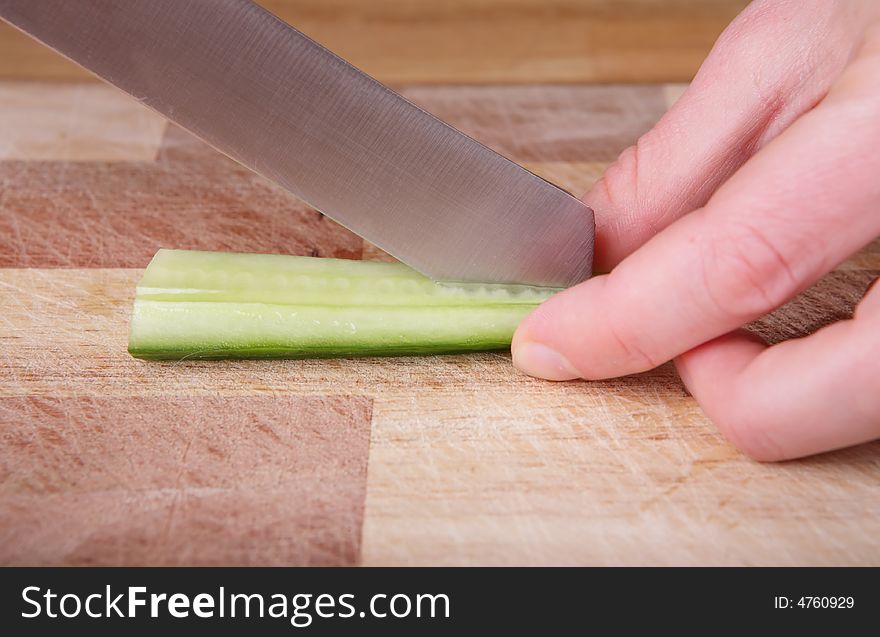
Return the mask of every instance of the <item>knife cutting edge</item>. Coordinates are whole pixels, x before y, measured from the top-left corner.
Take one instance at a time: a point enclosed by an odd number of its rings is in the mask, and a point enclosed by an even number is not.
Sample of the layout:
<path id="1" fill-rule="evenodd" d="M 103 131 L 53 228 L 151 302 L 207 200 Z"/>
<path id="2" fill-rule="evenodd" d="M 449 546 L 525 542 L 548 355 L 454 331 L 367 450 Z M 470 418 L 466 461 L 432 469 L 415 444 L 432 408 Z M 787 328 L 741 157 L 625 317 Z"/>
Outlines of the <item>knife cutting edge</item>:
<path id="1" fill-rule="evenodd" d="M 417 270 L 439 281 L 517 283 L 564 288 L 588 277 L 592 267 L 594 223 L 592 210 L 574 197 L 430 115 L 249 0 L 153 0 L 146 2 L 107 0 L 0 0 L 0 17 L 129 94 L 245 166 L 284 187 L 299 198 Z"/>

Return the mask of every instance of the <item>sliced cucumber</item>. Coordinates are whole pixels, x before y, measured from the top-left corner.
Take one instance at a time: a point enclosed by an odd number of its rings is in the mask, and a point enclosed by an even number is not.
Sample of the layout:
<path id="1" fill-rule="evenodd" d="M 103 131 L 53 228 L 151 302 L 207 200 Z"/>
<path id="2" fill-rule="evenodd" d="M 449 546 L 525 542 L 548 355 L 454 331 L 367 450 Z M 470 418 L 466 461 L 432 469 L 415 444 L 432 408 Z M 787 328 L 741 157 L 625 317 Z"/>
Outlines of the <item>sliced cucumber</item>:
<path id="1" fill-rule="evenodd" d="M 479 284 L 446 285 L 436 283 L 402 264 L 291 256 L 160 250 L 151 261 L 136 291 L 128 350 L 134 357 L 150 359 L 275 358 L 338 357 L 431 354 L 506 349 L 519 322 L 533 308 L 558 290 L 517 285 Z"/>

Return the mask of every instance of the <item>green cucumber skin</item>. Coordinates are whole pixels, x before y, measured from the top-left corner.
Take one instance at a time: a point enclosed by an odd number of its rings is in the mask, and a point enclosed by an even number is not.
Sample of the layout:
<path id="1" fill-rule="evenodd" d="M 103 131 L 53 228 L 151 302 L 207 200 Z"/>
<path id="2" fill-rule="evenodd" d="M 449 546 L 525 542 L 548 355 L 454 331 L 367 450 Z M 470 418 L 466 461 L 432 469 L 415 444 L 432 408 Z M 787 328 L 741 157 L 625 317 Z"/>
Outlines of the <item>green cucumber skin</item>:
<path id="1" fill-rule="evenodd" d="M 521 306 L 472 308 L 468 307 L 429 308 L 293 306 L 195 302 L 167 302 L 137 299 L 134 306 L 129 352 L 137 358 L 159 359 L 206 358 L 315 358 L 391 355 L 421 355 L 506 349 L 518 324 L 530 309 Z"/>
<path id="2" fill-rule="evenodd" d="M 304 305 L 429 306 L 465 305 L 480 306 L 491 304 L 534 306 L 558 290 L 520 285 L 480 284 L 438 284 L 401 263 L 290 256 L 169 250 L 160 250 L 151 262 L 137 288 L 137 298 L 162 301 L 194 301 Z"/>
<path id="3" fill-rule="evenodd" d="M 151 350 L 147 349 L 128 349 L 129 353 L 135 358 L 150 361 L 231 360 L 235 359 L 244 360 L 271 359 L 280 360 L 356 358 L 374 357 L 378 358 L 411 356 L 452 355 L 458 354 L 509 350 L 509 343 L 495 346 L 488 344 L 484 346 L 478 344 L 469 350 L 458 345 L 447 348 L 437 347 L 401 347 L 403 346 L 352 349 L 344 347 L 321 349 L 266 348 L 262 349 L 254 348 L 202 350 L 193 351 L 192 348 Z"/>
<path id="4" fill-rule="evenodd" d="M 287 348 L 283 349 L 255 349 L 222 349 L 193 351 L 189 348 L 178 350 L 128 350 L 134 358 L 150 361 L 227 360 L 256 360 L 260 359 L 277 360 L 327 359 L 350 358 L 423 356 L 442 355 L 454 355 L 458 354 L 509 350 L 509 343 L 495 347 L 489 346 L 478 346 L 472 349 L 463 349 L 459 347 L 452 347 L 448 349 L 438 348 L 361 348 L 356 350 L 341 348 L 320 350 L 316 349 L 299 350 Z"/>
<path id="5" fill-rule="evenodd" d="M 129 351 L 133 357 L 150 360 L 195 360 L 237 358 L 324 358 L 447 354 L 508 349 L 514 332 L 521 320 L 553 291 L 521 286 L 473 286 L 445 289 L 403 265 L 301 257 L 167 251 L 159 251 L 138 288 L 132 315 Z M 304 303 L 295 302 L 302 295 Z"/>

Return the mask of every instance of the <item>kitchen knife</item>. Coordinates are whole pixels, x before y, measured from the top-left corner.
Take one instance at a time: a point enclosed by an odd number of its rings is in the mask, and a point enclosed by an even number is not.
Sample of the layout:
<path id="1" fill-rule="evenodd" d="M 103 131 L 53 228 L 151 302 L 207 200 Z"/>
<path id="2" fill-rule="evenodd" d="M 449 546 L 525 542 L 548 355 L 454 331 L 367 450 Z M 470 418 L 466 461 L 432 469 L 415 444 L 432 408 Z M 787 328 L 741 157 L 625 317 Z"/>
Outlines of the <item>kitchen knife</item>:
<path id="1" fill-rule="evenodd" d="M 591 271 L 594 227 L 592 211 L 574 197 L 428 114 L 249 0 L 0 0 L 0 17 L 128 93 L 245 166 L 280 185 L 330 217 L 435 280 L 518 283 L 565 287 L 587 278 Z"/>

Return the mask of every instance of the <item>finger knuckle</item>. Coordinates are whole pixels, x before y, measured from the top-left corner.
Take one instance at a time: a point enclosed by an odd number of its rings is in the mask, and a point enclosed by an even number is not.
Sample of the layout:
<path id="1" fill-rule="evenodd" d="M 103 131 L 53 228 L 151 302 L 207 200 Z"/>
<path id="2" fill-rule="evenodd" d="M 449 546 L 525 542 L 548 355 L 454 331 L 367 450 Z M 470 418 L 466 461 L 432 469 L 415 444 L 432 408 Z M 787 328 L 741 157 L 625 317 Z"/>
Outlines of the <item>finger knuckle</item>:
<path id="1" fill-rule="evenodd" d="M 783 252 L 765 232 L 752 223 L 739 222 L 735 224 L 729 224 L 705 244 L 701 261 L 703 283 L 710 311 L 720 318 L 741 325 L 782 305 L 797 289 L 798 285 L 793 266 Z"/>
<path id="2" fill-rule="evenodd" d="M 639 138 L 636 143 L 625 149 L 607 170 L 597 186 L 603 193 L 607 202 L 620 219 L 639 219 L 636 230 L 644 241 L 655 235 L 667 225 L 679 212 L 680 203 L 667 195 L 668 184 L 661 180 L 656 179 L 657 167 L 667 165 L 670 160 L 669 155 L 673 148 L 664 127 L 657 127 Z"/>
<path id="3" fill-rule="evenodd" d="M 642 345 L 636 332 L 609 322 L 609 332 L 616 346 L 616 350 L 620 352 L 625 360 L 623 362 L 630 373 L 636 373 L 653 369 L 666 362 L 648 348 Z"/>
<path id="4" fill-rule="evenodd" d="M 636 208 L 639 200 L 639 156 L 641 152 L 639 146 L 643 142 L 639 141 L 634 145 L 625 149 L 616 160 L 606 171 L 600 183 L 605 190 L 608 201 L 619 211 L 628 211 Z"/>
<path id="5" fill-rule="evenodd" d="M 760 113 L 761 121 L 751 127 L 755 149 L 763 146 L 766 141 L 788 125 L 800 112 L 797 104 L 815 102 L 826 92 L 832 78 L 836 76 L 847 57 L 843 46 L 829 54 L 826 47 L 821 46 L 822 38 L 804 43 L 790 34 L 801 27 L 810 27 L 832 39 L 836 37 L 839 9 L 829 2 L 813 3 L 812 11 L 804 13 L 801 0 L 759 0 L 754 2 L 733 21 L 718 39 L 713 57 L 717 62 L 716 72 L 742 79 L 747 77 L 751 84 L 750 97 L 758 108 L 753 113 Z M 837 69 L 824 72 L 819 69 Z"/>
<path id="6" fill-rule="evenodd" d="M 753 2 L 722 31 L 716 43 L 716 50 L 730 54 L 732 59 L 739 59 L 746 54 L 750 59 L 759 60 L 762 53 L 754 49 L 754 43 L 767 43 L 777 41 L 787 22 L 798 15 L 797 7 L 789 0 L 758 0 Z"/>

